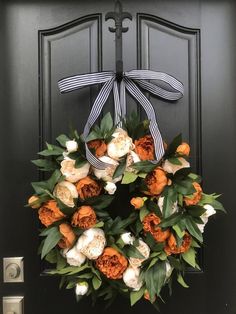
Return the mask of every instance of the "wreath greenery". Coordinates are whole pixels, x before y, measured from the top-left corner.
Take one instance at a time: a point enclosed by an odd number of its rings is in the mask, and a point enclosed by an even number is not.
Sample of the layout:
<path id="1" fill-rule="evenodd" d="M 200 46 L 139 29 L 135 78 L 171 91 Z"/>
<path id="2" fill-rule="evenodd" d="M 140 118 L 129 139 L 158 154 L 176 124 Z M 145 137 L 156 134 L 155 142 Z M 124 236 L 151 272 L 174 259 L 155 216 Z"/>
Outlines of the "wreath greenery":
<path id="1" fill-rule="evenodd" d="M 90 295 L 93 301 L 100 297 L 107 301 L 112 302 L 118 293 L 129 297 L 132 306 L 143 297 L 157 307 L 162 298 L 163 287 L 169 286 L 170 292 L 173 279 L 177 279 L 178 283 L 187 288 L 183 275 L 188 266 L 199 269 L 197 261 L 197 249 L 203 245 L 203 232 L 209 216 L 225 209 L 217 199 L 219 195 L 202 193 L 200 176 L 192 172 L 188 160 L 190 148 L 179 135 L 168 145 L 164 142 L 165 154 L 158 164 L 151 163 L 154 158 L 154 149 L 153 140 L 149 133 L 149 120 L 140 121 L 137 115 L 133 113 L 123 121 L 123 129 L 115 127 L 109 112 L 101 121 L 100 126 L 95 125 L 86 141 L 91 151 L 101 160 L 110 165 L 104 170 L 95 169 L 87 162 L 85 152 L 85 143 L 75 130 L 68 136 L 63 134 L 56 138 L 58 145 L 46 144 L 46 149 L 38 153 L 42 158 L 32 161 L 41 171 L 51 173 L 47 180 L 31 183 L 35 193 L 28 201 L 29 206 L 38 210 L 39 218 L 43 227 L 40 231 L 41 243 L 39 249 L 41 258 L 54 265 L 55 269 L 46 270 L 47 274 L 61 276 L 60 286 L 64 286 L 68 289 L 75 289 L 77 300 Z M 118 201 L 117 192 L 122 185 L 126 185 L 131 195 L 128 203 L 121 206 L 129 213 L 126 218 L 114 217 L 112 210 L 113 204 Z"/>

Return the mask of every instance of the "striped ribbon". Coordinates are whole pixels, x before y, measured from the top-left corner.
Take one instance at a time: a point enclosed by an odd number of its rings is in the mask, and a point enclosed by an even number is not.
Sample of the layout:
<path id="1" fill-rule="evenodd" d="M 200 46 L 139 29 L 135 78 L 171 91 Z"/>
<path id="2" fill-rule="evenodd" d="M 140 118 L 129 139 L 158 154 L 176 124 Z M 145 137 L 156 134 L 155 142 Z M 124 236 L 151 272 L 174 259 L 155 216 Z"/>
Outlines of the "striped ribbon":
<path id="1" fill-rule="evenodd" d="M 84 128 L 83 135 L 85 142 L 92 127 L 98 118 L 111 92 L 113 91 L 115 112 L 114 115 L 115 125 L 121 126 L 121 121 L 126 115 L 126 90 L 138 101 L 144 110 L 150 123 L 149 128 L 154 141 L 156 160 L 151 161 L 157 164 L 164 154 L 163 141 L 158 126 L 154 109 L 148 98 L 144 95 L 138 86 L 147 91 L 166 100 L 173 101 L 180 99 L 183 96 L 184 90 L 183 84 L 174 77 L 162 72 L 158 72 L 147 70 L 133 70 L 128 72 L 124 72 L 122 81 L 118 84 L 115 73 L 109 71 L 77 75 L 61 79 L 58 83 L 59 87 L 61 93 L 67 93 L 84 87 L 103 83 L 103 85 L 95 100 Z M 98 169 L 105 169 L 109 164 L 102 162 L 92 154 L 86 143 L 86 158 L 92 165 Z"/>

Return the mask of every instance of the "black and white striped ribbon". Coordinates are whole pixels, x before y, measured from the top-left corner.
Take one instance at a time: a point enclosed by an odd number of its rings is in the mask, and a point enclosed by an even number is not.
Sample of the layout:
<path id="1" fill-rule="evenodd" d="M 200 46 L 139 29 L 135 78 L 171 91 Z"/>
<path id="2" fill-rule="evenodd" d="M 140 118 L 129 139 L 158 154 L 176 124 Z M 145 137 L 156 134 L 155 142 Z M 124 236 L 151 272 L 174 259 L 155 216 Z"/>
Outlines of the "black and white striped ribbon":
<path id="1" fill-rule="evenodd" d="M 122 124 L 121 119 L 126 116 L 126 89 L 140 104 L 144 110 L 150 122 L 149 129 L 154 141 L 156 160 L 152 161 L 154 163 L 158 163 L 164 153 L 163 141 L 158 126 L 154 109 L 152 105 L 145 95 L 141 91 L 137 85 L 138 85 L 143 89 L 155 95 L 170 101 L 178 100 L 183 96 L 184 90 L 183 84 L 173 77 L 165 73 L 146 70 L 133 70 L 128 72 L 124 72 L 122 81 L 120 83 L 120 90 L 118 90 L 118 84 L 116 78 L 116 74 L 113 72 L 101 72 L 78 75 L 73 76 L 62 79 L 58 82 L 59 88 L 61 93 L 67 93 L 91 85 L 104 83 L 93 105 L 84 129 L 83 134 L 85 141 L 89 134 L 92 127 L 98 118 L 112 90 L 113 90 L 114 100 L 114 118 L 116 125 L 121 126 Z M 92 154 L 86 143 L 86 158 L 96 169 L 105 169 L 109 164 L 102 162 Z"/>

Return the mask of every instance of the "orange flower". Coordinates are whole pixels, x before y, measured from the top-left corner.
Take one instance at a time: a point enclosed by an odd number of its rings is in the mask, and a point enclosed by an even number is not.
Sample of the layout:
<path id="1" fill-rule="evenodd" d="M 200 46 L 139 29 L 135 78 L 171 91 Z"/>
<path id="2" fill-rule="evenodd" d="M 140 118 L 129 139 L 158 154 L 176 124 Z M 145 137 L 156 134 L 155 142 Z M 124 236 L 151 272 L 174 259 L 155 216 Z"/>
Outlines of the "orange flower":
<path id="1" fill-rule="evenodd" d="M 81 206 L 73 215 L 72 220 L 71 222 L 72 226 L 77 226 L 83 229 L 88 229 L 92 227 L 96 224 L 96 214 L 92 207 L 90 206 Z"/>
<path id="2" fill-rule="evenodd" d="M 145 194 L 150 195 L 158 195 L 162 192 L 164 188 L 168 183 L 168 179 L 164 170 L 160 167 L 159 167 L 155 169 L 150 173 L 146 176 L 145 180 L 146 186 L 147 184 L 148 191 L 144 191 Z"/>
<path id="3" fill-rule="evenodd" d="M 135 140 L 135 151 L 138 155 L 139 157 L 142 161 L 147 160 L 152 160 L 155 158 L 154 155 L 154 144 L 153 139 L 151 135 L 147 135 L 143 137 L 138 139 L 139 140 Z"/>
<path id="4" fill-rule="evenodd" d="M 62 239 L 58 242 L 58 246 L 61 248 L 65 249 L 66 248 L 71 248 L 73 245 L 76 239 L 76 237 L 70 225 L 69 225 L 65 223 L 61 223 L 63 224 L 59 225 L 59 230 L 62 235 L 63 235 Z"/>
<path id="5" fill-rule="evenodd" d="M 122 275 L 126 269 L 128 265 L 128 260 L 127 262 L 126 258 L 113 248 L 111 247 L 106 247 L 102 255 L 100 255 L 96 261 L 96 265 L 99 270 L 108 278 L 113 279 L 118 279 L 122 278 Z"/>
<path id="6" fill-rule="evenodd" d="M 131 204 L 132 205 L 133 205 L 135 209 L 139 209 L 144 205 L 144 201 L 142 197 L 133 197 L 130 202 Z"/>
<path id="7" fill-rule="evenodd" d="M 94 140 L 90 141 L 87 143 L 89 148 L 95 150 L 95 154 L 97 158 L 104 156 L 107 150 L 107 146 L 105 142 L 102 140 L 96 139 L 98 140 Z"/>
<path id="8" fill-rule="evenodd" d="M 31 208 L 36 209 L 40 207 L 40 204 L 39 197 L 38 197 L 34 195 L 32 196 L 28 199 L 28 204 L 29 204 Z M 36 204 L 33 204 L 34 203 Z"/>
<path id="9" fill-rule="evenodd" d="M 188 156 L 189 156 L 190 152 L 190 147 L 187 143 L 183 142 L 182 144 L 178 146 L 176 151 L 179 155 Z"/>
<path id="10" fill-rule="evenodd" d="M 155 242 L 163 242 L 170 236 L 170 232 L 169 229 L 163 231 L 160 226 L 159 228 L 158 225 L 161 221 L 161 220 L 156 214 L 152 213 L 151 213 L 147 215 L 146 215 L 142 223 L 143 225 L 143 230 L 146 232 L 150 232 L 155 240 L 157 241 Z"/>
<path id="11" fill-rule="evenodd" d="M 60 210 L 57 204 L 54 200 L 51 200 L 42 205 L 38 212 L 41 223 L 47 227 L 51 225 L 53 223 L 66 217 Z"/>
<path id="12" fill-rule="evenodd" d="M 188 206 L 192 205 L 196 205 L 200 200 L 202 196 L 202 189 L 200 185 L 196 182 L 194 182 L 193 185 L 196 191 L 197 192 L 194 192 L 192 196 L 185 196 L 184 199 L 186 205 Z"/>
<path id="13" fill-rule="evenodd" d="M 171 232 L 170 236 L 167 241 L 167 244 L 164 249 L 167 255 L 184 253 L 185 252 L 190 248 L 191 243 L 191 239 L 192 239 L 190 235 L 186 232 L 183 238 L 183 242 L 182 243 L 178 248 L 176 240 L 173 234 Z"/>
<path id="14" fill-rule="evenodd" d="M 88 176 L 80 180 L 76 183 L 76 187 L 78 192 L 79 197 L 83 200 L 86 198 L 97 196 L 99 195 L 102 189 L 101 185 L 97 182 Z"/>
<path id="15" fill-rule="evenodd" d="M 144 298 L 149 301 L 150 301 L 150 295 L 148 291 L 149 290 L 145 290 L 144 294 Z M 155 298 L 153 302 L 157 301 L 156 300 L 156 295 Z"/>

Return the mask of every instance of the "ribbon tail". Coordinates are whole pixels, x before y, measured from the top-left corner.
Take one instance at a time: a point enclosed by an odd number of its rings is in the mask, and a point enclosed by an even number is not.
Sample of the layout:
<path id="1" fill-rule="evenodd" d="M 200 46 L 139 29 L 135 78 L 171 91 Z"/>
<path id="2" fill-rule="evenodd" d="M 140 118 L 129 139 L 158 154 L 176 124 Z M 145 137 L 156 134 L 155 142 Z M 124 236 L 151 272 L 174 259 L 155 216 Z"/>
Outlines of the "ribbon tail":
<path id="1" fill-rule="evenodd" d="M 156 157 L 156 161 L 152 161 L 153 163 L 157 163 L 160 161 L 164 154 L 164 149 L 162 137 L 160 132 L 158 126 L 156 119 L 156 115 L 154 109 L 152 105 L 145 95 L 144 95 L 133 81 L 127 77 L 124 78 L 125 84 L 127 89 L 130 93 L 141 105 L 145 111 L 149 120 L 150 120 L 150 124 L 149 126 L 150 132 L 154 141 L 154 145 Z"/>
<path id="2" fill-rule="evenodd" d="M 121 117 L 122 117 L 121 105 L 120 98 L 118 90 L 118 85 L 116 80 L 115 79 L 113 87 L 114 105 L 114 124 L 119 127 L 123 126 L 122 125 Z"/>
<path id="3" fill-rule="evenodd" d="M 85 141 L 86 142 L 86 139 L 89 134 L 91 128 L 94 124 L 101 113 L 102 110 L 112 90 L 114 81 L 114 75 L 112 78 L 103 85 L 93 105 L 89 115 L 88 119 L 84 128 L 83 137 Z M 88 147 L 87 142 L 86 144 L 85 142 L 86 153 L 86 157 L 89 163 L 93 165 L 95 168 L 100 169 L 104 169 L 110 165 L 101 161 L 92 154 Z"/>

